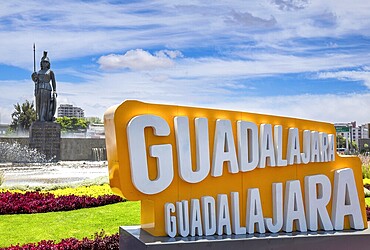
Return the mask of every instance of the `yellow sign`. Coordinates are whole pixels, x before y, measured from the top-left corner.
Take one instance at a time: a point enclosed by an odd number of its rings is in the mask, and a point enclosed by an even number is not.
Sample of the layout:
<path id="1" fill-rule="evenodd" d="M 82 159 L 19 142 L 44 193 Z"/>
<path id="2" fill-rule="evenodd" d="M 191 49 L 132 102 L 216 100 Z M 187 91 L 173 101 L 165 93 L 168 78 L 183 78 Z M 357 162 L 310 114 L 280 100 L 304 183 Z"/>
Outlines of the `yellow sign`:
<path id="1" fill-rule="evenodd" d="M 110 182 L 113 191 L 131 200 L 141 200 L 141 227 L 156 236 L 182 236 L 263 233 L 267 232 L 292 231 L 342 230 L 347 228 L 364 229 L 367 225 L 362 180 L 361 162 L 358 157 L 345 157 L 336 154 L 335 131 L 333 124 L 299 119 L 241 112 L 177 106 L 150 104 L 137 101 L 126 101 L 107 110 L 104 117 Z"/>

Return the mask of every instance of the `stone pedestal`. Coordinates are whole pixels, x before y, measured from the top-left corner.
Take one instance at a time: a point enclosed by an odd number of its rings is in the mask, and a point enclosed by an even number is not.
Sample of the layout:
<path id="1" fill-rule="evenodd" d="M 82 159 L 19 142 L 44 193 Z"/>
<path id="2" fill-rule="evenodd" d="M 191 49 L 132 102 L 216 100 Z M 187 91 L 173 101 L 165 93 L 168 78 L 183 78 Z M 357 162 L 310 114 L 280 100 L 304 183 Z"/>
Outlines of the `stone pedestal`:
<path id="1" fill-rule="evenodd" d="M 61 128 L 59 124 L 52 122 L 43 122 L 37 121 L 32 124 L 30 128 L 29 145 L 30 148 L 35 148 L 39 152 L 45 154 L 46 159 L 52 159 L 52 161 L 59 161 L 60 157 L 60 146 Z"/>
<path id="2" fill-rule="evenodd" d="M 235 250 L 250 249 L 290 250 L 304 250 L 321 249 L 325 250 L 358 249 L 369 249 L 370 243 L 370 229 L 367 229 L 359 231 L 351 230 L 322 232 L 324 231 L 301 233 L 297 232 L 289 233 L 240 235 L 232 235 L 193 237 L 188 237 L 184 238 L 180 237 L 173 238 L 167 237 L 156 237 L 149 234 L 138 226 L 126 226 L 120 228 L 120 250 L 171 250 L 175 249 L 188 250 L 201 250 L 205 249 L 220 250 L 231 249 Z"/>

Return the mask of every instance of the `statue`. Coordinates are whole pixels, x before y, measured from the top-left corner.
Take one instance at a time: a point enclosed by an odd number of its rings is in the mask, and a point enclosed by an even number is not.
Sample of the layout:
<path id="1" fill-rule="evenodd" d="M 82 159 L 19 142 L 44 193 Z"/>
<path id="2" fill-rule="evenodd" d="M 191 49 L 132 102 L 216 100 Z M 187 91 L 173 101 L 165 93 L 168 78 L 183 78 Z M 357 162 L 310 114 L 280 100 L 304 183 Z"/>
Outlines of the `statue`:
<path id="1" fill-rule="evenodd" d="M 54 117 L 56 109 L 56 99 L 57 95 L 56 90 L 56 82 L 54 72 L 50 68 L 50 61 L 47 55 L 47 51 L 44 51 L 44 53 L 40 63 L 41 69 L 36 73 L 35 58 L 34 61 L 34 72 L 31 77 L 35 84 L 35 93 L 36 105 L 37 121 L 54 121 L 55 119 Z M 35 45 L 34 47 L 34 53 L 35 51 Z"/>

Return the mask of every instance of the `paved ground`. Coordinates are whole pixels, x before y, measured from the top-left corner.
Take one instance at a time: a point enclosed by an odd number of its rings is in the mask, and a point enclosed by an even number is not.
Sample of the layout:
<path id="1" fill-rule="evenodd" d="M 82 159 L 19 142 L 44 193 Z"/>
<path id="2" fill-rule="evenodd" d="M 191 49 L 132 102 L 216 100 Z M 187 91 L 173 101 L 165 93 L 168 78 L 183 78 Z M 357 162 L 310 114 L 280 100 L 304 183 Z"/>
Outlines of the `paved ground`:
<path id="1" fill-rule="evenodd" d="M 2 186 L 22 186 L 26 185 L 31 186 L 43 186 L 59 184 L 74 183 L 91 180 L 98 178 L 104 178 L 108 179 L 108 169 L 106 161 L 97 162 L 83 161 L 64 161 L 66 162 L 50 163 L 26 164 L 0 164 L 0 170 L 4 172 L 5 176 L 5 180 Z"/>

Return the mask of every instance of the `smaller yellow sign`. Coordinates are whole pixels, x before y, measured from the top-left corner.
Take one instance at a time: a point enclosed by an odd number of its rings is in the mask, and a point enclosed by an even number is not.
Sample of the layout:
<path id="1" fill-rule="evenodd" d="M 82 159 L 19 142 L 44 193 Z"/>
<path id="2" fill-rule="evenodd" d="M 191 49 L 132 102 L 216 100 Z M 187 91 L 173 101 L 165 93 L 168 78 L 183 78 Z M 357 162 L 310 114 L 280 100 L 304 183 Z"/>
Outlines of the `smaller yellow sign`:
<path id="1" fill-rule="evenodd" d="M 107 110 L 104 117 L 110 182 L 113 191 L 131 200 L 141 200 L 141 227 L 156 236 L 198 236 L 218 234 L 247 234 L 284 231 L 289 232 L 295 231 L 340 230 L 349 228 L 364 229 L 367 225 L 362 180 L 361 162 L 358 157 L 344 157 L 336 154 L 335 129 L 333 124 L 290 118 L 233 111 L 143 103 L 138 101 L 126 101 Z"/>

